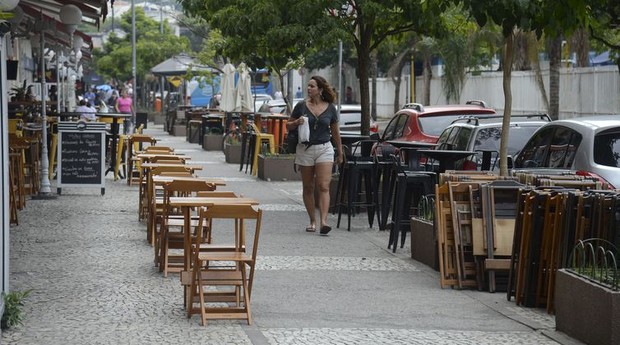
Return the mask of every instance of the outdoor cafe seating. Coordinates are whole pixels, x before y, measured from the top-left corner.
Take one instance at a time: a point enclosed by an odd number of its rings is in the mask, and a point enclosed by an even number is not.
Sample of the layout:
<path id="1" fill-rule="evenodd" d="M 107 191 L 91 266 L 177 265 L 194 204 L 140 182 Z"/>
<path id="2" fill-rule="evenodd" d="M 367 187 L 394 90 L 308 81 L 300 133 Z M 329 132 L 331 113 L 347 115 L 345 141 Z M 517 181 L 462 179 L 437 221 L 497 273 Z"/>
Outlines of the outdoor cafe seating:
<path id="1" fill-rule="evenodd" d="M 203 237 L 205 232 L 198 229 L 191 245 L 192 265 L 187 311 L 188 318 L 195 313 L 201 315 L 201 325 L 206 325 L 208 319 L 245 319 L 251 326 L 252 320 L 250 302 L 261 227 L 262 211 L 248 204 L 227 204 L 201 208 L 199 222 L 201 228 L 209 227 L 210 233 L 215 233 L 215 240 L 207 242 Z M 229 291 L 221 290 L 228 285 Z M 214 291 L 212 287 L 220 287 Z"/>

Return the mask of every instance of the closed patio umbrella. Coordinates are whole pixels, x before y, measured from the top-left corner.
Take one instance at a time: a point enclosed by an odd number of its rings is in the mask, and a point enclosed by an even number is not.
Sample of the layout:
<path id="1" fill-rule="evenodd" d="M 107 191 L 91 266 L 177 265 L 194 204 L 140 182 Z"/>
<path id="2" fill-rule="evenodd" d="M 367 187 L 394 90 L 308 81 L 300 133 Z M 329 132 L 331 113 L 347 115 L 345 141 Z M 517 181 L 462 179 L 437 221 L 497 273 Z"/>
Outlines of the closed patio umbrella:
<path id="1" fill-rule="evenodd" d="M 251 80 L 250 71 L 246 64 L 242 62 L 238 66 L 237 70 L 239 73 L 239 78 L 237 82 L 236 93 L 236 111 L 248 112 L 253 111 L 254 103 L 252 99 L 251 86 Z"/>
<path id="2" fill-rule="evenodd" d="M 221 92 L 222 95 L 220 103 L 220 108 L 222 111 L 229 112 L 235 111 L 235 67 L 231 64 L 226 64 L 223 68 L 224 73 L 222 77 Z"/>

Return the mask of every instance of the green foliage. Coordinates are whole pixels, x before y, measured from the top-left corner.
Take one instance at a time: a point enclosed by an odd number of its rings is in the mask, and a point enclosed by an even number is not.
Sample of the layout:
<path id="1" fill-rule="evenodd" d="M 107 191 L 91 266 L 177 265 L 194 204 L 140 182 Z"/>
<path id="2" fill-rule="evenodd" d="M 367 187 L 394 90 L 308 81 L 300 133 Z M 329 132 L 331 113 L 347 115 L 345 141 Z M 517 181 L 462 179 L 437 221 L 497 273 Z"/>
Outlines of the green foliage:
<path id="1" fill-rule="evenodd" d="M 13 326 L 21 324 L 23 320 L 23 313 L 22 308 L 24 304 L 24 301 L 29 295 L 32 290 L 27 290 L 22 292 L 18 291 L 13 291 L 8 293 L 3 296 L 4 302 L 4 312 L 2 316 L 1 323 L 1 329 L 5 330 Z"/>
<path id="2" fill-rule="evenodd" d="M 141 7 L 136 7 L 136 76 L 141 78 L 150 72 L 151 68 L 165 60 L 181 52 L 189 50 L 189 40 L 185 37 L 176 37 L 168 25 L 164 25 L 164 34 L 160 33 L 159 22 L 146 16 Z M 97 72 L 106 77 L 121 80 L 127 80 L 131 78 L 132 74 L 131 15 L 130 10 L 121 16 L 120 26 L 128 34 L 121 38 L 112 33 L 101 51 L 96 49 L 93 53 Z"/>

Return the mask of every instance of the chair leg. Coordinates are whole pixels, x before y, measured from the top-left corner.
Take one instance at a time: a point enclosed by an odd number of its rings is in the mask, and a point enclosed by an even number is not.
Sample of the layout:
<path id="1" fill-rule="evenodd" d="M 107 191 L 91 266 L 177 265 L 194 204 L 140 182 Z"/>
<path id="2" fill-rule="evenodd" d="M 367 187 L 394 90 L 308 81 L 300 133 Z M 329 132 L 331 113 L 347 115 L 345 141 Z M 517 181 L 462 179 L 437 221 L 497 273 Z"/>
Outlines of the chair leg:
<path id="1" fill-rule="evenodd" d="M 204 292 L 203 288 L 202 274 L 200 274 L 199 267 L 195 267 L 198 271 L 198 287 L 199 299 L 201 315 L 201 325 L 204 326 L 207 324 L 206 306 Z"/>
<path id="2" fill-rule="evenodd" d="M 247 319 L 248 325 L 251 325 L 252 323 L 251 311 L 250 306 L 250 300 L 248 290 L 248 283 L 247 279 L 245 263 L 241 263 L 242 279 L 243 289 L 244 307 Z"/>

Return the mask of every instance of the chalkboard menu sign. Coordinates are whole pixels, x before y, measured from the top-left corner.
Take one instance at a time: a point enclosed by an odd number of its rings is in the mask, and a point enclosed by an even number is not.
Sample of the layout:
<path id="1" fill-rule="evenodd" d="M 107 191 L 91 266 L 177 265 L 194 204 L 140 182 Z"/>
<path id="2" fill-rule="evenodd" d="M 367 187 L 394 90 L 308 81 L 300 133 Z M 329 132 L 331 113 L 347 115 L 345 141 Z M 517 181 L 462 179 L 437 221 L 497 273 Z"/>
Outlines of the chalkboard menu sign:
<path id="1" fill-rule="evenodd" d="M 57 172 L 58 186 L 58 194 L 61 194 L 61 188 L 65 186 L 78 187 L 101 187 L 101 193 L 104 194 L 105 180 L 104 168 L 105 158 L 105 124 L 101 123 L 87 123 L 83 122 L 71 123 L 61 123 L 59 125 L 58 140 L 59 138 L 58 153 L 58 168 Z"/>

